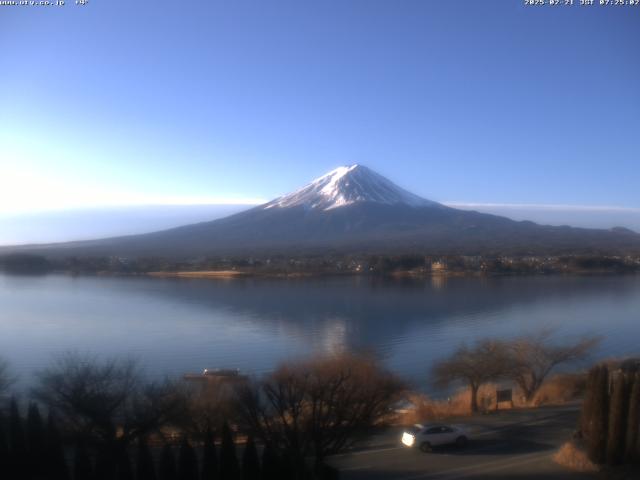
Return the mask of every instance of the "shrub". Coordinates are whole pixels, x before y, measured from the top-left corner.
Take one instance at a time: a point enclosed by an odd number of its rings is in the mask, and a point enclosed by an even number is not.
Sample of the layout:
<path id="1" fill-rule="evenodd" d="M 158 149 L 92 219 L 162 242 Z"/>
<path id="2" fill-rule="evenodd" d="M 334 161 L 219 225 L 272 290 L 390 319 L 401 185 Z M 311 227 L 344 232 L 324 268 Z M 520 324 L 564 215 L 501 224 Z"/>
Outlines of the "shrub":
<path id="1" fill-rule="evenodd" d="M 538 389 L 531 402 L 532 405 L 537 406 L 545 404 L 560 404 L 584 397 L 586 390 L 586 374 L 576 373 L 574 374 L 558 374 L 552 377 Z"/>
<path id="2" fill-rule="evenodd" d="M 575 471 L 587 473 L 597 472 L 599 469 L 589 458 L 584 449 L 574 442 L 566 442 L 553 457 L 553 459 L 556 463 Z"/>

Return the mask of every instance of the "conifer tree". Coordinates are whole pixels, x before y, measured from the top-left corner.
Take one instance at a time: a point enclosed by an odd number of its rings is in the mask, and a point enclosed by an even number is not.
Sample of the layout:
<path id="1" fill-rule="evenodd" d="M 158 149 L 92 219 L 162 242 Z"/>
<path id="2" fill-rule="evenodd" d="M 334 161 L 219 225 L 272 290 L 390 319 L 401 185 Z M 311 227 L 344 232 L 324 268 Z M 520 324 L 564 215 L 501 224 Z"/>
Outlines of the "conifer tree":
<path id="1" fill-rule="evenodd" d="M 633 377 L 633 381 L 630 391 L 629 405 L 625 446 L 625 454 L 624 458 L 626 463 L 632 463 L 640 460 L 638 455 L 640 447 L 639 428 L 640 430 L 640 373 L 636 373 Z"/>
<path id="2" fill-rule="evenodd" d="M 28 452 L 26 444 L 22 419 L 19 410 L 18 404 L 15 398 L 12 398 L 10 404 L 9 423 L 8 427 L 9 431 L 9 465 L 9 471 L 17 478 L 28 478 L 30 471 L 28 459 Z"/>
<path id="3" fill-rule="evenodd" d="M 304 466 L 296 465 L 293 458 L 291 454 L 285 450 L 282 454 L 280 458 L 280 480 L 292 480 L 295 478 L 303 478 L 304 472 L 303 470 Z"/>
<path id="4" fill-rule="evenodd" d="M 621 372 L 617 372 L 614 378 L 611 398 L 606 455 L 606 462 L 610 465 L 616 465 L 622 462 L 624 454 L 624 444 L 626 433 L 625 424 L 626 426 L 627 404 L 627 385 L 626 376 Z"/>
<path id="5" fill-rule="evenodd" d="M 589 430 L 588 445 L 588 453 L 590 460 L 597 464 L 603 464 L 606 458 L 606 447 L 607 441 L 609 387 L 608 368 L 602 364 L 598 369 L 597 379 L 594 385 L 593 399 L 591 419 Z"/>
<path id="6" fill-rule="evenodd" d="M 9 451 L 8 440 L 6 430 L 6 425 L 5 418 L 0 410 L 0 472 L 6 472 L 7 476 L 11 473 L 9 470 L 10 467 L 9 462 Z"/>
<path id="7" fill-rule="evenodd" d="M 95 476 L 96 480 L 114 480 L 115 478 L 117 467 L 117 460 L 112 449 L 112 446 L 108 445 L 101 445 L 97 451 L 95 469 Z"/>
<path id="8" fill-rule="evenodd" d="M 28 409 L 26 435 L 28 451 L 29 464 L 33 478 L 38 479 L 45 478 L 48 474 L 42 459 L 45 458 L 46 450 L 46 435 L 43 421 L 36 403 L 31 403 Z"/>
<path id="9" fill-rule="evenodd" d="M 271 445 L 267 443 L 263 449 L 262 458 L 262 473 L 261 480 L 282 480 L 280 475 L 281 471 L 280 461 L 279 457 L 276 452 Z"/>
<path id="10" fill-rule="evenodd" d="M 94 480 L 94 474 L 92 462 L 88 452 L 83 442 L 78 442 L 75 449 L 74 462 L 74 480 Z"/>
<path id="11" fill-rule="evenodd" d="M 178 459 L 178 478 L 181 480 L 198 480 L 198 466 L 197 457 L 194 449 L 185 437 L 182 442 L 180 447 Z"/>
<path id="12" fill-rule="evenodd" d="M 242 480 L 260 480 L 260 463 L 255 443 L 252 436 L 249 435 L 243 452 L 242 461 Z"/>
<path id="13" fill-rule="evenodd" d="M 209 430 L 208 430 L 205 437 L 205 441 L 203 451 L 203 458 L 201 474 L 201 480 L 217 480 L 219 477 L 218 464 L 218 460 L 213 433 Z"/>
<path id="14" fill-rule="evenodd" d="M 238 480 L 240 476 L 239 465 L 235 445 L 230 427 L 226 421 L 223 425 L 222 434 L 222 438 L 220 458 L 220 478 L 223 480 Z"/>
<path id="15" fill-rule="evenodd" d="M 159 474 L 160 480 L 176 480 L 178 479 L 176 466 L 175 459 L 172 448 L 169 444 L 165 444 L 161 452 Z"/>
<path id="16" fill-rule="evenodd" d="M 131 464 L 130 458 L 127 450 L 124 446 L 120 446 L 117 457 L 116 474 L 116 480 L 134 480 L 133 471 Z"/>
<path id="17" fill-rule="evenodd" d="M 69 480 L 69 473 L 64 454 L 62 442 L 52 413 L 50 411 L 47 423 L 46 436 L 46 450 L 47 448 L 46 461 L 47 469 L 49 473 L 49 480 Z"/>
<path id="18" fill-rule="evenodd" d="M 137 480 L 156 480 L 157 478 L 153 459 L 149 447 L 145 438 L 140 438 L 138 442 L 137 461 L 136 474 L 137 472 Z"/>

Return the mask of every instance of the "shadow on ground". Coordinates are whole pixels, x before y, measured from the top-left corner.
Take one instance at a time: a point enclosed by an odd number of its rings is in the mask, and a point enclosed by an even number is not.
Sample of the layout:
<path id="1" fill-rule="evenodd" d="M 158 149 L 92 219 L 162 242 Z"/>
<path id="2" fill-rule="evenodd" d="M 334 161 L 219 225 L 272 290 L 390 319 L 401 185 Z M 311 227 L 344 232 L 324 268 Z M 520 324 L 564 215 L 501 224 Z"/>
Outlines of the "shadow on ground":
<path id="1" fill-rule="evenodd" d="M 517 474 L 497 472 L 481 473 L 476 474 L 472 473 L 461 475 L 440 475 L 436 473 L 430 474 L 426 473 L 422 476 L 418 475 L 414 472 L 382 471 L 376 471 L 374 472 L 362 472 L 362 475 L 349 475 L 349 479 L 356 479 L 381 480 L 385 479 L 410 480 L 445 480 L 449 479 L 480 480 L 600 480 L 609 479 L 596 474 L 589 474 L 565 471 L 539 473 L 523 474 Z M 624 480 L 630 480 L 630 477 Z"/>
<path id="2" fill-rule="evenodd" d="M 502 439 L 488 439 L 486 440 L 476 440 L 470 441 L 466 447 L 448 446 L 434 447 L 432 451 L 425 454 L 416 449 L 416 454 L 429 455 L 436 455 L 440 454 L 465 456 L 478 455 L 517 455 L 555 450 L 553 445 L 526 440 L 521 440 L 517 441 Z"/>

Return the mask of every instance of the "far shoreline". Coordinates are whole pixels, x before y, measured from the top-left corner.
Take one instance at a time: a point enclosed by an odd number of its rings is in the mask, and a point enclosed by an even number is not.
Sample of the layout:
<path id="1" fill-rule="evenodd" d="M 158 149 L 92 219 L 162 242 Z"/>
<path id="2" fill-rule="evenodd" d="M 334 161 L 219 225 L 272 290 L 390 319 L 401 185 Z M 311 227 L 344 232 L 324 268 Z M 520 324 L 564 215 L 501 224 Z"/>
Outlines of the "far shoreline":
<path id="1" fill-rule="evenodd" d="M 519 277 L 600 277 L 623 276 L 637 276 L 640 272 L 632 271 L 591 270 L 532 272 L 459 271 L 430 273 L 424 272 L 399 271 L 386 273 L 372 272 L 341 272 L 337 271 L 315 272 L 267 272 L 223 270 L 181 271 L 122 272 L 105 270 L 95 271 L 53 270 L 35 272 L 19 272 L 0 269 L 0 274 L 11 276 L 32 276 L 65 275 L 76 277 L 140 277 L 157 279 L 214 280 L 265 279 L 302 279 L 343 277 L 389 279 L 398 281 L 407 280 L 432 280 L 456 278 L 478 278 Z"/>
<path id="2" fill-rule="evenodd" d="M 594 276 L 626 275 L 640 272 L 640 254 L 622 256 L 597 254 L 587 255 L 537 256 L 479 256 L 447 255 L 439 256 L 415 254 L 381 255 L 332 255 L 306 257 L 292 256 L 276 256 L 267 258 L 217 257 L 188 260 L 154 258 L 98 257 L 51 259 L 39 255 L 17 254 L 12 256 L 0 257 L 0 271 L 9 274 L 34 274 L 59 273 L 73 275 L 128 276 L 142 276 L 154 278 L 217 279 L 262 278 L 359 277 L 402 279 L 430 279 L 460 277 L 489 278 L 487 277 L 561 275 Z"/>
<path id="3" fill-rule="evenodd" d="M 619 271 L 601 270 L 597 271 L 591 270 L 556 272 L 493 272 L 463 271 L 430 273 L 405 271 L 400 271 L 382 274 L 365 272 L 260 272 L 225 270 L 207 270 L 203 271 L 160 271 L 126 274 L 111 272 L 99 272 L 98 275 L 113 276 L 140 276 L 156 278 L 203 279 L 247 279 L 276 278 L 287 279 L 341 277 L 384 278 L 396 280 L 415 280 L 461 278 L 521 277 L 558 276 L 616 276 L 637 275 L 638 271 Z"/>

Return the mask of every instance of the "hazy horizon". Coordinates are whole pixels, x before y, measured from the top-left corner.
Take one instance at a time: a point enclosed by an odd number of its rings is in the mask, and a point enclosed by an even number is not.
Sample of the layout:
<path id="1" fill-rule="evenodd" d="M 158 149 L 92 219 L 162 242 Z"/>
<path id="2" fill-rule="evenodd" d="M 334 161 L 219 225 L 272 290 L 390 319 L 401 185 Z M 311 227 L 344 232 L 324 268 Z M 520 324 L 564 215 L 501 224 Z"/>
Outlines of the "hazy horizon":
<path id="1" fill-rule="evenodd" d="M 0 246 L 62 242 L 147 233 L 195 223 L 215 220 L 254 207 L 257 203 L 240 205 L 218 204 L 171 205 L 138 205 L 46 211 L 14 215 L 0 215 Z M 484 204 L 444 201 L 445 205 L 466 210 L 473 210 L 507 217 L 516 220 L 527 220 L 546 225 L 568 225 L 577 227 L 609 229 L 615 227 L 624 227 L 640 233 L 640 209 L 605 206 L 495 204 Z"/>

